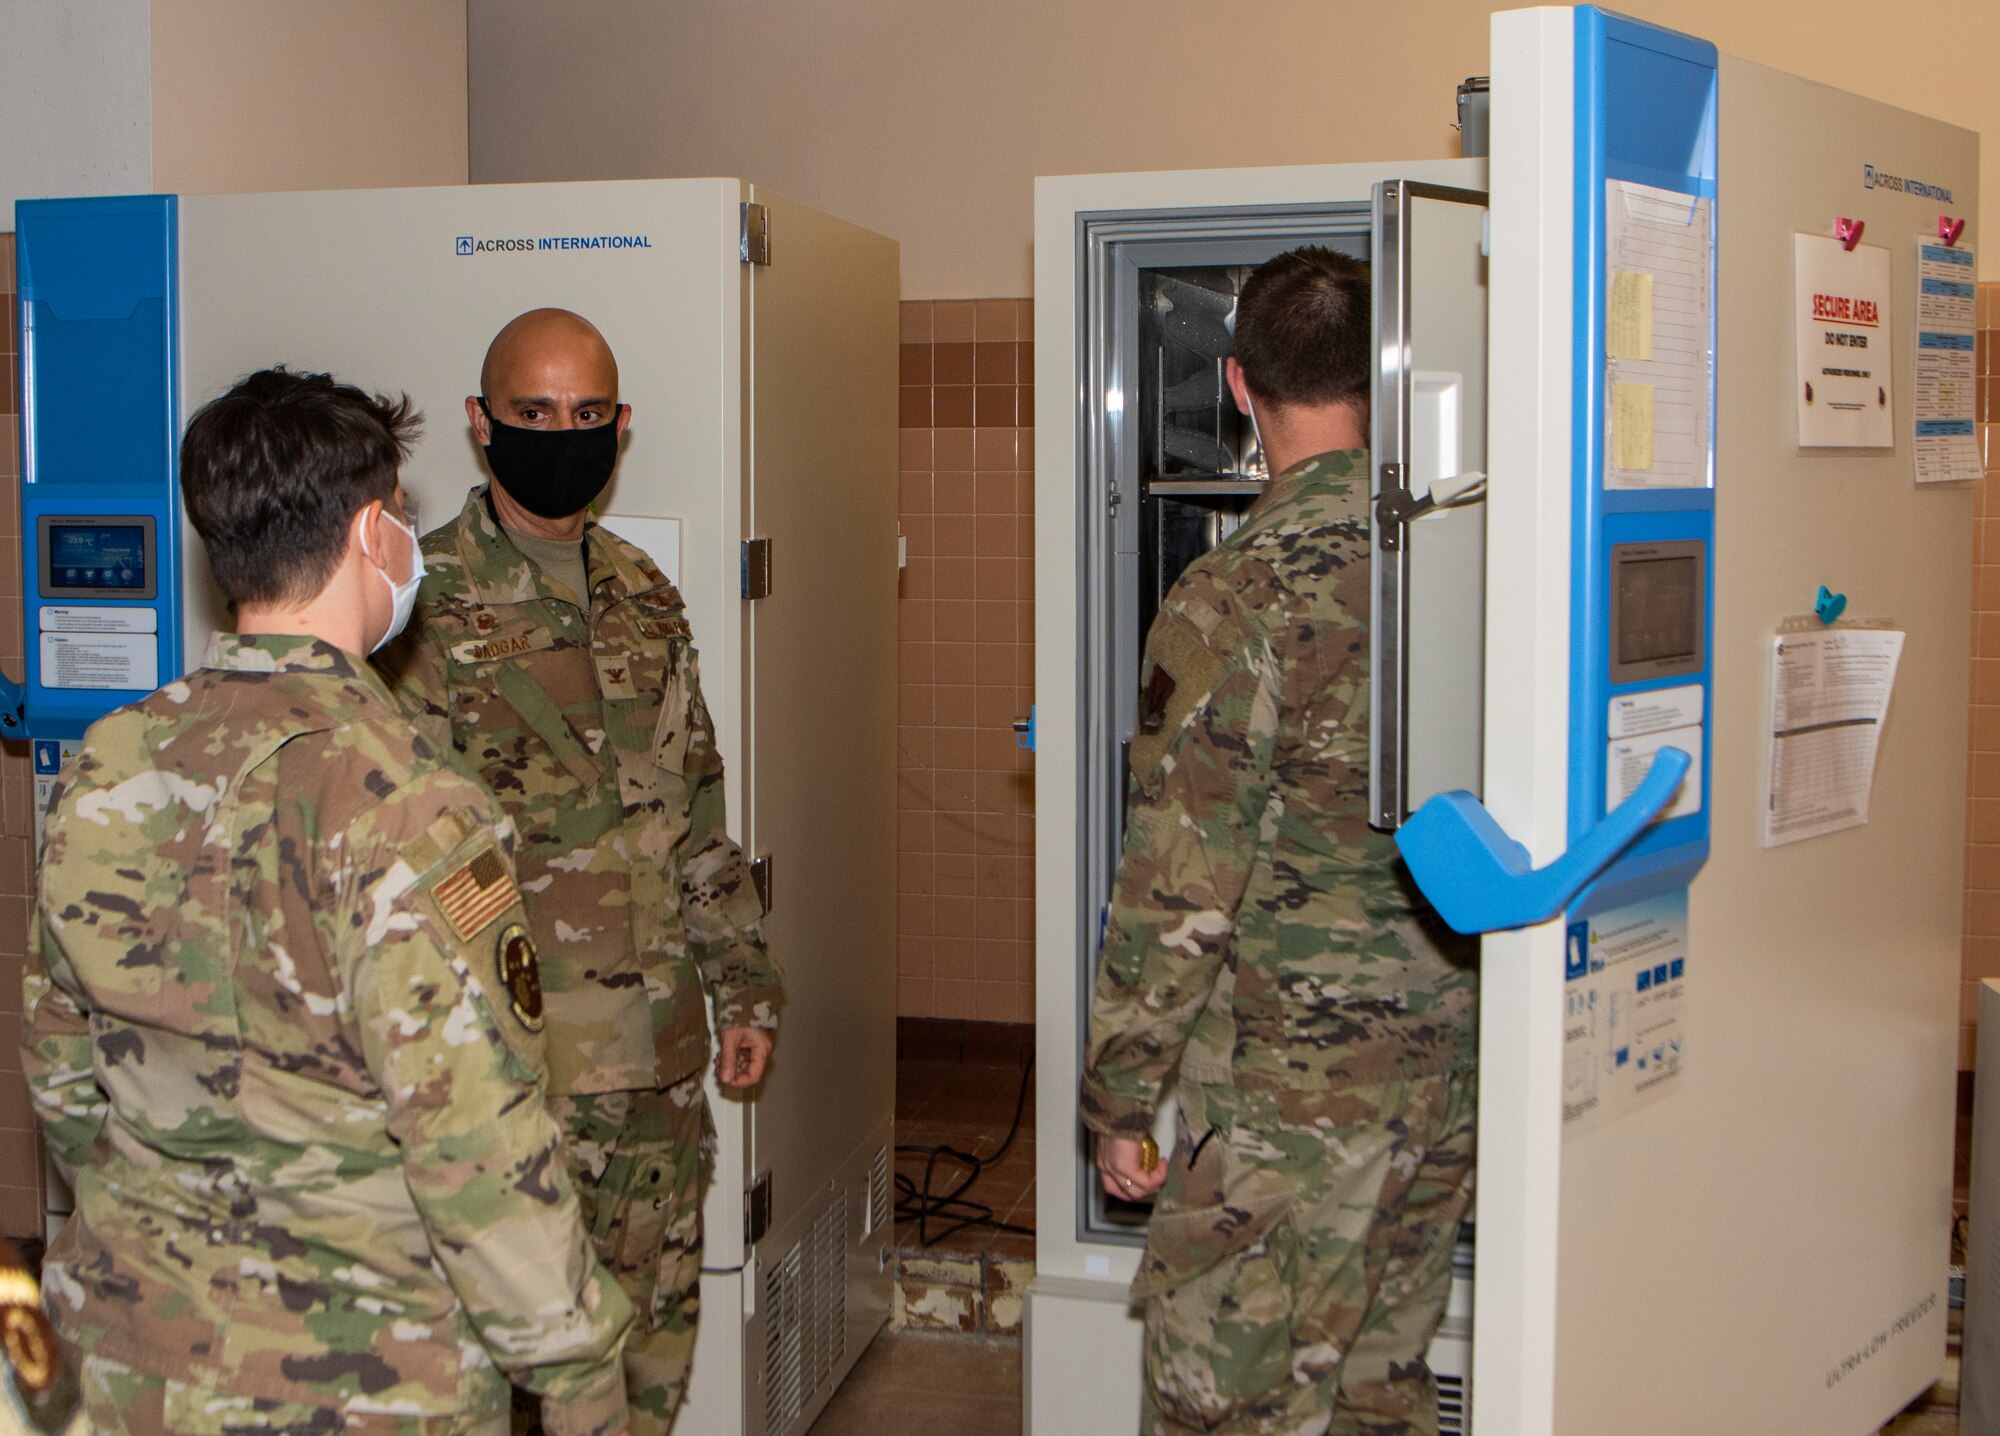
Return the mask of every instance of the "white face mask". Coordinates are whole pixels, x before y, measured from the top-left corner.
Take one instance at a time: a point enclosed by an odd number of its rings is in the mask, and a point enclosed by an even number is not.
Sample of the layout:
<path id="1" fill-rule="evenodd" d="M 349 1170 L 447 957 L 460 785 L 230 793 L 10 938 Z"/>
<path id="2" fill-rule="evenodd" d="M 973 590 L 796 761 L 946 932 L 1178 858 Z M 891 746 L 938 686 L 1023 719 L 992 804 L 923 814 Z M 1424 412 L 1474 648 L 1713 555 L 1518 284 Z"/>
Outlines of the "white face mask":
<path id="1" fill-rule="evenodd" d="M 371 654 L 396 637 L 405 629 L 412 615 L 419 586 L 427 571 L 416 529 L 398 520 L 385 509 L 382 514 L 384 520 L 403 532 L 409 538 L 411 555 L 411 573 L 409 578 L 400 584 L 388 579 L 386 569 L 378 570 L 392 594 L 392 615 L 388 628 L 370 649 Z M 361 536 L 361 544 L 364 555 L 368 555 L 367 530 L 364 523 Z"/>
<path id="2" fill-rule="evenodd" d="M 1267 477 L 1276 477 L 1270 463 L 1268 452 L 1265 448 L 1252 399 L 1246 386 L 1244 396 L 1247 416 L 1250 422 L 1258 452 L 1258 456 L 1265 466 Z"/>

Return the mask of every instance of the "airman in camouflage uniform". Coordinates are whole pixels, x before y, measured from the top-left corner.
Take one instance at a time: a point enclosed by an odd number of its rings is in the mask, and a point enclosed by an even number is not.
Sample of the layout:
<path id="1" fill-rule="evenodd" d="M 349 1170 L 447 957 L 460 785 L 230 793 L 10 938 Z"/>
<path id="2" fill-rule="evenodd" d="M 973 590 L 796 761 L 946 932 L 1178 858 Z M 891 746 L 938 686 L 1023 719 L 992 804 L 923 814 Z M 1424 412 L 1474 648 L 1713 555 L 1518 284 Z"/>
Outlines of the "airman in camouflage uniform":
<path id="1" fill-rule="evenodd" d="M 761 907 L 741 852 L 725 831 L 724 768 L 698 682 L 697 657 L 680 595 L 642 551 L 588 519 L 585 507 L 608 478 L 628 409 L 616 403 L 616 366 L 596 329 L 564 311 L 530 311 L 496 337 L 469 413 L 500 483 L 472 490 L 457 520 L 425 538 L 428 571 L 410 632 L 382 661 L 420 725 L 457 748 L 498 799 L 519 832 L 517 856 L 546 996 L 551 1098 L 601 1254 L 642 1314 L 625 1356 L 635 1432 L 664 1432 L 684 1395 L 698 1314 L 702 1200 L 710 1135 L 702 1077 L 710 1046 L 704 987 L 722 1043 L 718 1074 L 732 1086 L 756 1083 L 776 1025 L 781 982 L 759 936 Z M 592 477 L 581 489 L 564 484 L 587 466 Z M 538 468 L 536 456 L 566 449 L 569 455 Z M 571 532 L 554 553 L 548 532 Z M 526 451 L 526 471 L 508 465 Z"/>
<path id="2" fill-rule="evenodd" d="M 595 1257 L 547 1108 L 536 956 L 512 870 L 511 831 L 486 792 L 411 726 L 361 653 L 396 624 L 395 569 L 413 569 L 415 530 L 395 517 L 395 470 L 413 418 L 323 377 L 257 374 L 195 418 L 184 458 L 188 501 L 244 632 L 218 635 L 202 669 L 94 723 L 58 785 L 46 831 L 26 988 L 25 1068 L 49 1147 L 75 1186 L 76 1206 L 44 1268 L 49 1311 L 80 1360 L 85 1403 L 99 1431 L 437 1433 L 506 1430 L 510 1381 L 536 1394 L 552 1436 L 610 1436 L 627 1426 L 620 1354 L 633 1309 Z M 330 491 L 319 516 L 334 545 L 326 563 L 300 539 L 299 495 L 286 554 L 243 541 L 269 513 L 243 496 L 307 482 Z M 337 484 L 326 477 L 359 428 L 371 436 Z M 236 528 L 234 547 L 215 541 L 220 509 Z"/>
<path id="3" fill-rule="evenodd" d="M 1448 1296 L 1452 1248 L 1470 1194 L 1476 994 L 1470 951 L 1421 902 L 1387 837 L 1367 825 L 1369 454 L 1352 446 L 1365 432 L 1365 399 L 1328 399 L 1259 370 L 1258 327 L 1301 289 L 1348 290 L 1347 323 L 1360 326 L 1359 383 L 1366 376 L 1366 269 L 1311 249 L 1278 258 L 1245 285 L 1230 376 L 1244 406 L 1263 421 L 1274 467 L 1289 458 L 1238 530 L 1188 568 L 1171 591 L 1147 640 L 1124 848 L 1102 951 L 1081 1104 L 1110 1193 L 1133 1200 L 1159 1192 L 1135 1294 L 1145 1305 L 1148 1433 L 1436 1432 L 1436 1394 L 1423 1358 Z M 1178 1078 L 1178 1138 L 1162 1170 L 1139 1155 L 1165 1088 Z"/>

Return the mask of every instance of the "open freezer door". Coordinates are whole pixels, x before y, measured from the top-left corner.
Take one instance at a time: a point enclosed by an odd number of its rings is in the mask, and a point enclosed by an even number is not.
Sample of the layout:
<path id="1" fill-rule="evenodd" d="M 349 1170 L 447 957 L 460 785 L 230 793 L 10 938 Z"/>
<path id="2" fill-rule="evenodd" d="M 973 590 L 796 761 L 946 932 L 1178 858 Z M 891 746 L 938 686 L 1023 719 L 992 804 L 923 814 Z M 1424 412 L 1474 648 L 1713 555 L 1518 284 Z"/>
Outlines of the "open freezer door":
<path id="1" fill-rule="evenodd" d="M 1486 196 L 1481 192 L 1395 179 L 1374 186 L 1372 275 L 1377 367 L 1370 410 L 1373 459 L 1370 783 L 1371 822 L 1391 831 L 1429 796 L 1456 789 L 1479 793 L 1481 772 L 1484 596 L 1487 297 L 1485 244 Z"/>

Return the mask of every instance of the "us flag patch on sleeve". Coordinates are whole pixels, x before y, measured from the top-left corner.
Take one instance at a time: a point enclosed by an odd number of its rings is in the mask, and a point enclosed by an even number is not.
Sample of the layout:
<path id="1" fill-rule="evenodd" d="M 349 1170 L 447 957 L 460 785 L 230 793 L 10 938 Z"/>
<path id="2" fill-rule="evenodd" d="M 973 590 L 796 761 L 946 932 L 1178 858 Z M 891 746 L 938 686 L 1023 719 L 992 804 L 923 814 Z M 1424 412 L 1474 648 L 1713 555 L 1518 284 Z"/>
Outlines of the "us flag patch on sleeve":
<path id="1" fill-rule="evenodd" d="M 448 924 L 460 941 L 468 941 L 498 918 L 520 900 L 519 891 L 499 854 L 487 847 L 435 885 L 433 895 Z"/>

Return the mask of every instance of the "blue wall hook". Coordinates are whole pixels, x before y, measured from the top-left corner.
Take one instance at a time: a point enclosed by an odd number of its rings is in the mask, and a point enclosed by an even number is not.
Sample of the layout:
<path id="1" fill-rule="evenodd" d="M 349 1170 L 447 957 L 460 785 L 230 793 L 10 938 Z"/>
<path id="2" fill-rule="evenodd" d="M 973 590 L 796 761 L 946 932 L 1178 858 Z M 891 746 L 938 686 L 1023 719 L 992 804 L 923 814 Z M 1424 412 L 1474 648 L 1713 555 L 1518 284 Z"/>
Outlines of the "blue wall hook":
<path id="1" fill-rule="evenodd" d="M 1561 857 L 1540 870 L 1533 869 L 1527 849 L 1506 834 L 1479 800 L 1463 790 L 1433 796 L 1396 832 L 1396 842 L 1419 888 L 1453 929 L 1466 935 L 1535 925 L 1558 914 L 1651 823 L 1669 803 L 1692 767 L 1692 757 L 1680 748 L 1660 747 L 1643 782 L 1622 802 Z"/>

